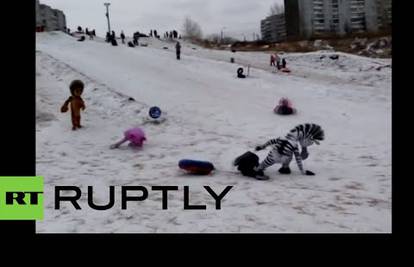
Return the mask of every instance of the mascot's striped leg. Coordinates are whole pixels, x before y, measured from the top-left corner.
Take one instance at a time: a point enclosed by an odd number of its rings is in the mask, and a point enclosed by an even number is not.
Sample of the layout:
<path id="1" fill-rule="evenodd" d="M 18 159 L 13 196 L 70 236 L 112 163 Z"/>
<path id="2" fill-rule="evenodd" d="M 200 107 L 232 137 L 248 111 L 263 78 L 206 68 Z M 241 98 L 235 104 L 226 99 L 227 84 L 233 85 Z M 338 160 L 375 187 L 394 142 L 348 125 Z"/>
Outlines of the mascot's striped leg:
<path id="1" fill-rule="evenodd" d="M 277 151 L 271 150 L 267 157 L 263 160 L 255 170 L 258 172 L 263 171 L 267 168 L 273 165 L 278 162 L 277 158 L 278 159 L 277 155 L 274 154 L 278 152 Z"/>
<path id="2" fill-rule="evenodd" d="M 287 156 L 283 157 L 282 164 L 282 166 L 279 170 L 278 169 L 279 173 L 284 174 L 290 174 L 291 172 L 289 165 L 292 159 L 292 157 L 285 157 Z"/>

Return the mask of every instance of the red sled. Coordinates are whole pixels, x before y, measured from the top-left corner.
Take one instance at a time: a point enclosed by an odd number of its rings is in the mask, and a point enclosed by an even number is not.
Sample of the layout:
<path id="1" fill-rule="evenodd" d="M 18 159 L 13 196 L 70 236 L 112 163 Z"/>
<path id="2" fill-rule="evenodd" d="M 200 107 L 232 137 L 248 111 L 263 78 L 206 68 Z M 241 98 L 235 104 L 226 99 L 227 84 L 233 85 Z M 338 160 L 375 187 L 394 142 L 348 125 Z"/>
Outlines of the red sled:
<path id="1" fill-rule="evenodd" d="M 280 71 L 287 73 L 290 73 L 292 71 L 290 69 L 286 68 L 282 68 Z"/>

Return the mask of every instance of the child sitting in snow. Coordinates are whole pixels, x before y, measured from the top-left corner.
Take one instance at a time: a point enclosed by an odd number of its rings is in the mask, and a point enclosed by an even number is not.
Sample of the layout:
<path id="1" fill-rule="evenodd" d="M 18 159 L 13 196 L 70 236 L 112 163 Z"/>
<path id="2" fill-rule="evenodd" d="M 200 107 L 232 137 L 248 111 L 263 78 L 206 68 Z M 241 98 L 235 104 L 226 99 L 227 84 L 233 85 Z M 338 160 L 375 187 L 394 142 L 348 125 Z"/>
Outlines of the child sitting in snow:
<path id="1" fill-rule="evenodd" d="M 133 128 L 124 132 L 124 138 L 120 141 L 110 146 L 111 149 L 119 148 L 119 146 L 128 141 L 130 142 L 129 145 L 131 147 L 139 148 L 143 146 L 143 142 L 147 140 L 145 136 L 145 134 L 142 129 L 138 128 Z"/>
<path id="2" fill-rule="evenodd" d="M 282 115 L 289 115 L 294 114 L 296 113 L 296 109 L 293 108 L 292 105 L 291 101 L 287 98 L 282 98 L 279 100 L 279 104 L 274 108 L 274 112 L 277 114 Z"/>

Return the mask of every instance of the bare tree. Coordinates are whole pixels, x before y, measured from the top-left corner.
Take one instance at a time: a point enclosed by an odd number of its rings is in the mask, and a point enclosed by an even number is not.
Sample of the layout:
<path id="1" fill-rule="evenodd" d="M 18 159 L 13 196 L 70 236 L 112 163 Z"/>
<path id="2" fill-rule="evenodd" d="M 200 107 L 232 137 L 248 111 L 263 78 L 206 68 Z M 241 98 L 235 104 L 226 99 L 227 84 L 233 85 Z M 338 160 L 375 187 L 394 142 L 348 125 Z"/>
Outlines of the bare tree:
<path id="1" fill-rule="evenodd" d="M 184 37 L 191 39 L 201 39 L 202 37 L 202 31 L 200 25 L 189 17 L 186 17 L 183 26 L 183 31 Z"/>
<path id="2" fill-rule="evenodd" d="M 221 40 L 221 36 L 218 34 L 209 34 L 211 35 L 207 36 L 207 40 L 214 43 L 219 43 Z"/>
<path id="3" fill-rule="evenodd" d="M 222 44 L 230 44 L 235 42 L 238 41 L 237 39 L 229 36 L 226 36 L 222 38 L 220 34 L 211 34 L 207 36 L 206 40 L 207 40 L 213 43 L 217 44 L 221 43 Z"/>
<path id="4" fill-rule="evenodd" d="M 278 3 L 274 3 L 270 8 L 269 15 L 273 15 L 282 14 L 285 12 L 284 7 L 284 5 Z"/>

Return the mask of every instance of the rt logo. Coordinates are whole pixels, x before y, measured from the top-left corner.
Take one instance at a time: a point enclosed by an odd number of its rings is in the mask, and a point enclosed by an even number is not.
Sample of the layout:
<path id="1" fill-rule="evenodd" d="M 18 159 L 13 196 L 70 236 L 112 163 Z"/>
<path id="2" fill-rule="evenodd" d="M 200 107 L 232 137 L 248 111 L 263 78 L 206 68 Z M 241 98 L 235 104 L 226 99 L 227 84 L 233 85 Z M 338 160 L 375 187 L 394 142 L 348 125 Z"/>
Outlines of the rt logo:
<path id="1" fill-rule="evenodd" d="M 37 176 L 35 177 L 0 177 L 0 220 L 43 220 L 43 177 Z"/>

